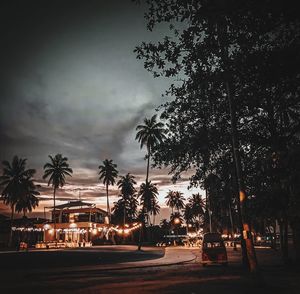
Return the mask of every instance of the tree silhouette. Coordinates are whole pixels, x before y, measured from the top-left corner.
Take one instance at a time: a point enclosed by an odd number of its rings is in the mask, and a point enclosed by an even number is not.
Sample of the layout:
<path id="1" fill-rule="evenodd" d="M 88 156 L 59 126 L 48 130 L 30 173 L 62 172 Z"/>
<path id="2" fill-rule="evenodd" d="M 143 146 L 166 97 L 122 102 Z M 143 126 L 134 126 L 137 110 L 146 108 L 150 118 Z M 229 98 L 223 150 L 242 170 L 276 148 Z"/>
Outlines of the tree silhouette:
<path id="1" fill-rule="evenodd" d="M 30 178 L 26 178 L 22 183 L 22 191 L 21 196 L 17 202 L 15 208 L 16 212 L 23 212 L 23 216 L 25 217 L 26 216 L 26 212 L 32 212 L 32 209 L 36 208 L 39 204 L 39 200 L 37 196 L 40 195 L 40 194 L 37 189 L 39 187 L 34 184 L 33 179 Z"/>
<path id="2" fill-rule="evenodd" d="M 15 209 L 17 204 L 19 209 L 19 204 L 23 201 L 23 197 L 27 196 L 29 190 L 35 191 L 36 187 L 32 181 L 32 178 L 36 171 L 33 169 L 26 169 L 26 165 L 27 159 L 23 159 L 18 157 L 19 156 L 14 156 L 11 163 L 7 161 L 2 161 L 3 169 L 2 175 L 0 178 L 0 185 L 2 188 L 1 196 L 2 196 L 4 204 L 9 205 L 11 209 L 11 229 L 12 227 Z M 11 246 L 12 238 L 12 228 L 11 231 L 8 245 Z"/>
<path id="3" fill-rule="evenodd" d="M 192 196 L 188 198 L 188 206 L 190 207 L 192 215 L 193 215 L 195 220 L 197 220 L 198 226 L 198 230 L 203 222 L 203 220 L 205 213 L 204 208 L 205 210 L 205 203 L 202 197 L 199 193 L 195 194 L 192 194 Z"/>
<path id="4" fill-rule="evenodd" d="M 151 212 L 154 203 L 155 204 L 156 203 L 158 192 L 157 186 L 156 185 L 151 183 L 151 180 L 150 182 L 142 183 L 139 190 L 138 195 L 140 198 L 140 203 L 142 206 L 142 213 L 145 215 L 147 215 L 147 223 L 151 224 L 150 223 L 150 219 L 149 215 Z"/>
<path id="5" fill-rule="evenodd" d="M 173 213 L 173 210 L 175 206 L 175 195 L 174 191 L 169 190 L 169 191 L 165 197 L 166 201 L 166 205 L 171 208 L 171 213 Z"/>
<path id="6" fill-rule="evenodd" d="M 267 138 L 261 118 L 269 117 L 270 121 L 265 125 L 270 126 L 269 134 L 274 134 L 274 121 L 283 122 L 288 116 L 283 113 L 279 116 L 275 115 L 277 108 L 272 105 L 276 100 L 286 105 L 292 100 L 295 108 L 295 100 L 299 100 L 299 77 L 298 73 L 299 63 L 299 19 L 296 14 L 294 3 L 285 4 L 281 1 L 271 4 L 266 0 L 258 2 L 240 1 L 206 1 L 202 0 L 194 2 L 146 0 L 149 9 L 145 15 L 147 27 L 151 32 L 157 24 L 165 23 L 169 24 L 169 34 L 156 43 L 152 42 L 144 42 L 135 49 L 138 59 L 144 59 L 144 67 L 156 77 L 160 76 L 173 78 L 182 77 L 181 81 L 172 83 L 166 94 L 174 99 L 163 105 L 164 110 L 161 117 L 167 120 L 169 130 L 167 139 L 153 154 L 155 165 L 160 166 L 171 166 L 171 171 L 176 178 L 185 171 L 195 167 L 198 180 L 203 182 L 207 168 L 205 162 L 209 163 L 209 168 L 213 172 L 222 157 L 229 151 L 235 167 L 235 175 L 238 191 L 235 192 L 239 215 L 244 230 L 250 236 L 248 205 L 246 201 L 250 201 L 248 181 L 253 183 L 247 169 L 249 157 L 257 152 L 257 146 Z M 247 258 L 252 272 L 257 272 L 257 264 L 252 239 L 249 237 L 242 240 L 243 256 Z M 257 126 L 260 142 L 249 142 L 255 133 L 249 133 L 249 125 Z M 295 127 L 290 135 L 296 138 L 295 133 L 299 120 L 299 110 L 293 112 Z M 273 135 L 273 143 L 288 147 L 283 140 L 276 140 Z M 261 104 L 268 97 L 266 113 Z M 204 159 L 209 149 L 209 160 Z M 199 142 L 204 138 L 207 146 Z M 282 207 L 282 213 L 286 212 L 286 207 Z M 282 153 L 275 147 L 275 153 Z M 286 196 L 288 204 L 290 198 Z M 199 136 L 201 133 L 208 136 Z"/>
<path id="7" fill-rule="evenodd" d="M 106 159 L 103 161 L 103 165 L 100 165 L 99 168 L 99 176 L 100 174 L 99 180 L 102 180 L 102 183 L 106 186 L 107 206 L 107 211 L 109 219 L 111 219 L 110 208 L 109 204 L 109 200 L 108 189 L 109 185 L 114 185 L 117 177 L 118 177 L 118 174 L 117 165 L 113 163 L 113 160 L 110 160 Z"/>
<path id="8" fill-rule="evenodd" d="M 144 121 L 144 125 L 138 125 L 136 128 L 137 132 L 135 140 L 136 138 L 140 144 L 141 149 L 145 146 L 147 150 L 147 166 L 146 179 L 146 183 L 148 183 L 149 174 L 150 160 L 152 149 L 153 148 L 164 139 L 164 132 L 165 132 L 163 123 L 159 122 L 157 122 L 157 115 L 153 115 L 150 119 L 145 118 Z"/>
<path id="9" fill-rule="evenodd" d="M 134 218 L 135 219 L 137 215 L 137 211 L 138 201 L 136 198 L 136 190 L 134 186 L 135 184 L 136 186 L 136 182 L 134 179 L 135 177 L 129 173 L 128 172 L 125 176 L 121 176 L 121 177 L 117 184 L 119 188 L 121 193 L 121 194 L 118 196 L 122 198 L 118 200 L 113 208 L 114 216 L 114 218 L 120 222 L 121 221 L 125 224 L 127 220 L 132 222 Z"/>
<path id="10" fill-rule="evenodd" d="M 53 189 L 53 213 L 54 217 L 53 222 L 54 220 L 55 241 L 57 239 L 56 232 L 56 193 L 57 189 L 61 188 L 65 185 L 66 181 L 66 176 L 72 176 L 73 171 L 69 166 L 67 157 L 63 157 L 62 154 L 56 154 L 54 157 L 50 155 L 49 156 L 50 162 L 46 163 L 44 166 L 44 172 L 43 179 L 45 179 L 49 178 L 48 181 L 48 186 L 52 185 Z"/>

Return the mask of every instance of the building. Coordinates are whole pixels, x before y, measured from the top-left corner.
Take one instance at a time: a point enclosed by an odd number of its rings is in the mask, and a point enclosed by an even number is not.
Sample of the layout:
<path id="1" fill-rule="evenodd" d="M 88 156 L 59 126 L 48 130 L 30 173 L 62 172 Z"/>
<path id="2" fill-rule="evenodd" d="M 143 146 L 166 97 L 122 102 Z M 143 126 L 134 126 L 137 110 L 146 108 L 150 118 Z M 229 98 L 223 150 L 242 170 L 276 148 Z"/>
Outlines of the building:
<path id="1" fill-rule="evenodd" d="M 71 202 L 56 206 L 55 211 L 54 211 L 53 207 L 50 207 L 52 215 L 52 221 L 42 224 L 37 225 L 35 229 L 43 231 L 43 243 L 49 243 L 53 242 L 61 244 L 62 247 L 66 245 L 71 247 L 84 246 L 88 246 L 92 243 L 102 243 L 106 241 L 114 244 L 114 239 L 115 231 L 109 223 L 109 220 L 107 216 L 107 212 L 99 208 L 96 208 L 95 204 L 88 203 L 80 201 L 69 201 Z"/>

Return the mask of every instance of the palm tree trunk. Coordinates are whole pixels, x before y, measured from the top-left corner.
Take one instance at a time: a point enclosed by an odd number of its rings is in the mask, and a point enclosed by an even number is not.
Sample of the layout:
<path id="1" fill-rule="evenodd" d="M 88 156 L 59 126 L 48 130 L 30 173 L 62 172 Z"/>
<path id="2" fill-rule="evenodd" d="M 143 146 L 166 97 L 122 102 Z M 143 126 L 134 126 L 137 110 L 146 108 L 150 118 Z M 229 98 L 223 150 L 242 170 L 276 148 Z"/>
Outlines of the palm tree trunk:
<path id="1" fill-rule="evenodd" d="M 109 224 L 111 222 L 111 218 L 110 209 L 109 203 L 108 188 L 108 184 L 106 184 L 106 188 L 107 202 L 107 214 L 108 212 Z"/>
<path id="2" fill-rule="evenodd" d="M 143 222 L 142 220 L 141 225 L 139 229 L 139 233 L 138 244 L 138 249 L 140 252 L 142 244 L 142 242 L 141 244 L 142 238 L 142 234 L 143 226 Z"/>
<path id="3" fill-rule="evenodd" d="M 228 204 L 228 209 L 230 221 L 231 227 L 231 234 L 233 238 L 234 232 L 234 227 L 232 215 L 231 206 L 230 201 Z"/>
<path id="4" fill-rule="evenodd" d="M 53 196 L 54 203 L 53 218 L 54 228 L 54 232 L 55 242 L 57 241 L 56 230 L 56 187 L 54 187 L 54 192 L 53 194 L 54 198 Z"/>
<path id="5" fill-rule="evenodd" d="M 288 262 L 288 234 L 287 229 L 288 231 L 288 226 L 287 221 L 285 217 L 282 217 L 279 224 L 280 226 L 280 241 L 282 258 L 284 263 L 287 264 Z"/>
<path id="6" fill-rule="evenodd" d="M 125 206 L 124 204 L 123 215 L 123 226 L 125 226 L 126 220 L 126 215 Z"/>
<path id="7" fill-rule="evenodd" d="M 11 247 L 12 245 L 13 230 L 12 229 L 13 225 L 14 213 L 14 206 L 12 203 L 11 208 L 11 221 L 10 234 L 8 243 L 8 247 Z"/>
<path id="8" fill-rule="evenodd" d="M 147 160 L 147 164 L 146 179 L 146 185 L 148 182 L 149 175 L 150 161 L 150 147 L 148 147 L 148 153 Z"/>

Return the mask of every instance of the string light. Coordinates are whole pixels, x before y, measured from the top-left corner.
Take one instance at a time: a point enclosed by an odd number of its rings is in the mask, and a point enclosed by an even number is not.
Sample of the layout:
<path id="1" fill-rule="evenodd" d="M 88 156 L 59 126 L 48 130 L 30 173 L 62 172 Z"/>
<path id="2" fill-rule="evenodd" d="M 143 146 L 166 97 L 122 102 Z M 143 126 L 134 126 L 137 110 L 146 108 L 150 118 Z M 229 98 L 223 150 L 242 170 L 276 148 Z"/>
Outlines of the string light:
<path id="1" fill-rule="evenodd" d="M 137 229 L 138 229 L 143 225 L 140 223 L 133 223 L 131 228 L 129 224 L 125 224 L 123 229 L 119 225 L 115 226 L 110 225 L 108 228 L 108 226 L 100 227 L 92 226 L 93 228 L 89 227 L 88 231 L 94 234 L 95 236 L 98 232 L 102 232 L 107 233 L 113 231 L 114 231 L 120 234 L 128 234 Z M 21 231 L 32 232 L 30 231 L 38 232 L 42 232 L 47 231 L 51 234 L 55 233 L 54 232 L 54 228 L 49 224 L 44 224 L 43 228 L 29 227 L 12 227 L 13 232 L 14 231 Z M 56 228 L 56 232 L 63 232 L 67 233 L 71 232 L 76 233 L 86 233 L 87 231 L 86 229 L 80 228 L 78 228 L 76 223 L 70 223 L 68 228 Z"/>
<path id="2" fill-rule="evenodd" d="M 26 231 L 30 232 L 33 231 L 40 232 L 44 230 L 41 228 L 25 227 L 12 227 L 12 230 L 15 231 Z"/>

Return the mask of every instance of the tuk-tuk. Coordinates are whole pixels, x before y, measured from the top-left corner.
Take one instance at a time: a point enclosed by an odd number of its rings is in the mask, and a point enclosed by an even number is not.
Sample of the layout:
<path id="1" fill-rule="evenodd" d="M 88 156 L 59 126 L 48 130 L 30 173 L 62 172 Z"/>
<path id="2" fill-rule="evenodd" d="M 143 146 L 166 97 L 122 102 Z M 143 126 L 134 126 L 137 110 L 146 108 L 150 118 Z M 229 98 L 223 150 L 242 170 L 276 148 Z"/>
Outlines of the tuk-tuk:
<path id="1" fill-rule="evenodd" d="M 223 239 L 219 233 L 206 233 L 203 235 L 202 250 L 202 265 L 205 266 L 208 264 L 214 264 L 212 263 L 221 264 L 227 267 L 228 263 L 227 254 Z"/>

